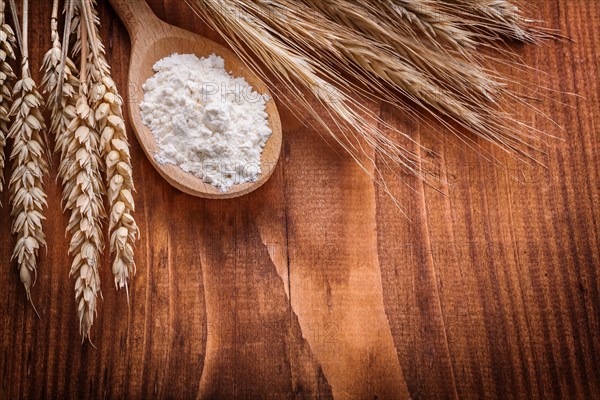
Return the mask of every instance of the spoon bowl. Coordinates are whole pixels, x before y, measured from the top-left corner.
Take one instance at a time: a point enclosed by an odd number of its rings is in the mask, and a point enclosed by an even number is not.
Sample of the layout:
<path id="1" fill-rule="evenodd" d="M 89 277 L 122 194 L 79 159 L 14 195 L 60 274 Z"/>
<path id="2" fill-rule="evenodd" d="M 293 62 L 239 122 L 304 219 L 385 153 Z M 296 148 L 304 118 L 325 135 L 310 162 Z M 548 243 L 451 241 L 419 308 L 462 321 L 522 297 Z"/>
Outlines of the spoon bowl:
<path id="1" fill-rule="evenodd" d="M 271 175 L 278 161 L 281 149 L 282 137 L 281 121 L 274 101 L 267 87 L 233 52 L 221 45 L 201 36 L 163 22 L 155 15 L 144 0 L 109 0 L 128 30 L 131 40 L 131 56 L 128 80 L 128 107 L 131 124 L 141 146 L 152 164 L 166 181 L 178 189 L 191 195 L 206 198 L 232 198 L 246 194 L 260 187 Z M 139 107 L 144 95 L 142 87 L 146 80 L 154 75 L 153 66 L 157 61 L 174 53 L 183 54 L 194 54 L 199 57 L 205 57 L 214 53 L 225 60 L 225 69 L 235 77 L 243 77 L 259 93 L 269 95 L 270 99 L 266 104 L 266 111 L 268 115 L 268 123 L 272 133 L 266 143 L 261 156 L 261 173 L 256 181 L 233 185 L 225 192 L 174 165 L 157 163 L 154 156 L 159 150 L 158 144 L 149 127 L 143 124 Z"/>

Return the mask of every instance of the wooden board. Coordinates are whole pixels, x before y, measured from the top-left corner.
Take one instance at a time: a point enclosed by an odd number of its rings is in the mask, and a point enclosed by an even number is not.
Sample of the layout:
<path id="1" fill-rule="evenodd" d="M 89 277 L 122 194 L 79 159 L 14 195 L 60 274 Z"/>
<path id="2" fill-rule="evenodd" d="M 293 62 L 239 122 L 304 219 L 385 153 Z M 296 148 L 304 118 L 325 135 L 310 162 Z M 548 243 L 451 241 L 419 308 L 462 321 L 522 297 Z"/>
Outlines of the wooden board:
<path id="1" fill-rule="evenodd" d="M 10 235 L 7 193 L 1 195 L 0 219 L 0 399 L 39 398 L 179 398 L 493 399 L 534 398 L 600 399 L 600 87 L 597 76 L 600 59 L 600 3 L 596 0 L 533 0 L 536 16 L 574 40 L 516 47 L 527 63 L 547 74 L 533 72 L 525 79 L 553 90 L 554 100 L 535 104 L 562 126 L 561 130 L 526 107 L 517 106 L 517 117 L 562 140 L 549 140 L 548 155 L 540 158 L 548 168 L 529 168 L 490 148 L 506 164 L 508 172 L 494 167 L 441 130 L 429 129 L 401 116 L 389 108 L 375 109 L 385 120 L 406 131 L 439 154 L 440 175 L 451 183 L 441 187 L 443 195 L 404 176 L 417 190 L 393 179 L 392 187 L 412 220 L 405 219 L 389 198 L 337 147 L 326 144 L 279 103 L 284 132 L 282 157 L 270 180 L 258 190 L 236 200 L 200 200 L 175 190 L 162 179 L 131 135 L 138 219 L 142 236 L 137 249 L 138 272 L 133 282 L 129 306 L 124 292 L 115 292 L 108 258 L 102 267 L 103 295 L 91 337 L 96 347 L 80 343 L 65 231 L 67 219 L 62 213 L 55 164 L 46 185 L 49 197 L 47 217 L 48 252 L 42 254 L 37 282 L 31 293 L 42 318 L 38 319 L 28 303 L 10 256 L 15 239 Z M 99 2 L 103 36 L 115 79 L 122 93 L 126 92 L 130 45 L 125 29 L 106 2 Z M 161 19 L 224 43 L 180 2 L 151 0 L 150 5 Z M 31 60 L 36 79 L 42 55 L 49 45 L 50 3 L 37 1 L 32 6 Z"/>

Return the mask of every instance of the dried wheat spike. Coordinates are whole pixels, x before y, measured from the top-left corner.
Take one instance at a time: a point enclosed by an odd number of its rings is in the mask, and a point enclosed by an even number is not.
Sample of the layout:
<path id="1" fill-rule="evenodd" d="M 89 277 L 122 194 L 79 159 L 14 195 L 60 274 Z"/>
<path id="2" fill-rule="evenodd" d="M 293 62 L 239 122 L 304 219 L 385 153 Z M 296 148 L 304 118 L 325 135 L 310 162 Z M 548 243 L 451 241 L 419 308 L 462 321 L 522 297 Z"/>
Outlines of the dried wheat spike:
<path id="1" fill-rule="evenodd" d="M 89 53 L 88 72 L 92 85 L 90 95 L 91 107 L 95 112 L 96 126 L 101 135 L 100 147 L 101 153 L 105 160 L 106 172 L 106 183 L 108 191 L 109 217 L 109 230 L 110 250 L 114 257 L 112 267 L 116 288 L 128 288 L 129 277 L 135 274 L 134 245 L 139 235 L 139 230 L 132 214 L 135 208 L 133 197 L 134 187 L 129 147 L 122 110 L 123 101 L 118 93 L 116 85 L 110 75 L 110 69 L 105 57 L 105 53 L 98 30 L 99 19 L 91 1 L 85 1 L 87 8 L 84 12 L 87 21 L 94 21 L 87 25 L 92 29 L 88 36 Z"/>
<path id="2" fill-rule="evenodd" d="M 465 30 L 461 29 L 451 21 L 450 16 L 445 14 L 435 7 L 435 2 L 430 0 L 383 0 L 379 6 L 381 9 L 389 11 L 388 17 L 395 19 L 399 19 L 398 24 L 404 31 L 408 37 L 415 38 L 419 37 L 426 38 L 436 46 L 441 42 L 448 44 L 461 53 L 465 54 L 464 50 L 471 50 L 475 48 L 475 43 L 472 37 Z"/>
<path id="3" fill-rule="evenodd" d="M 355 41 L 361 42 L 360 35 L 366 36 L 363 41 L 376 42 L 367 45 L 370 50 L 394 50 L 401 61 L 397 64 L 410 63 L 410 67 L 434 80 L 437 88 L 459 94 L 463 99 L 471 97 L 479 102 L 483 99 L 494 100 L 502 87 L 475 62 L 465 62 L 472 57 L 471 51 L 475 45 L 470 33 L 459 28 L 450 20 L 450 16 L 431 8 L 430 0 L 419 0 L 409 6 L 418 11 L 418 15 L 427 15 L 423 22 L 415 27 L 411 22 L 415 17 L 409 18 L 405 16 L 408 12 L 400 6 L 407 2 L 403 0 L 389 0 L 380 2 L 377 7 L 358 0 L 302 0 L 302 2 L 316 10 L 315 19 L 329 18 L 334 22 L 352 30 Z M 411 80 L 417 78 L 416 74 L 411 74 Z M 336 28 L 336 33 L 345 28 Z M 446 49 L 447 42 L 452 49 Z"/>
<path id="4" fill-rule="evenodd" d="M 96 84 L 92 92 L 92 97 L 97 99 L 94 105 L 97 125 L 101 132 L 100 147 L 106 163 L 106 174 L 108 194 L 108 202 L 110 206 L 109 225 L 110 249 L 115 254 L 112 268 L 117 288 L 127 288 L 129 276 L 135 274 L 135 266 L 133 246 L 138 237 L 139 231 L 132 214 L 135 208 L 132 194 L 134 190 L 131 162 L 124 121 L 122 117 L 122 100 L 116 90 L 116 86 L 110 76 L 105 75 L 100 83 Z"/>
<path id="5" fill-rule="evenodd" d="M 63 185 L 63 201 L 65 209 L 72 212 L 67 229 L 71 234 L 69 252 L 73 257 L 70 275 L 76 278 L 75 289 L 75 296 L 80 324 L 80 329 L 83 339 L 89 338 L 96 312 L 96 299 L 101 294 L 99 270 L 101 262 L 100 258 L 104 248 L 102 220 L 105 216 L 103 201 L 105 190 L 101 176 L 102 162 L 99 149 L 100 136 L 97 130 L 93 110 L 89 107 L 87 66 L 87 31 L 83 24 L 78 24 L 77 41 L 72 50 L 78 47 L 81 52 L 80 57 L 79 89 L 76 97 L 75 116 L 70 122 L 64 135 L 64 141 L 59 144 L 59 150 L 64 156 L 59 167 L 59 172 Z M 65 36 L 68 36 L 69 25 L 76 4 L 70 1 L 67 5 L 67 20 L 65 26 Z M 65 43 L 69 39 L 65 37 Z"/>
<path id="6" fill-rule="evenodd" d="M 98 153 L 99 143 L 99 136 L 95 128 L 94 114 L 88 104 L 87 96 L 81 90 L 77 100 L 75 116 L 67 128 L 66 134 L 68 142 L 65 146 L 66 161 L 60 163 L 59 172 L 63 180 L 63 199 L 65 208 L 71 211 L 68 230 L 71 234 L 69 253 L 74 256 L 70 273 L 71 276 L 76 278 L 75 289 L 75 297 L 77 305 L 81 332 L 84 339 L 89 336 L 96 312 L 96 300 L 100 292 L 100 279 L 99 275 L 100 257 L 104 247 L 103 242 L 101 221 L 105 213 L 102 201 L 104 190 L 100 170 L 101 159 Z"/>
<path id="7" fill-rule="evenodd" d="M 481 37 L 490 40 L 495 40 L 505 38 L 532 43 L 539 37 L 543 37 L 545 33 L 543 29 L 539 29 L 532 25 L 533 21 L 525 17 L 517 4 L 507 0 L 443 0 L 440 9 L 456 15 L 459 22 L 469 29 L 479 33 Z M 447 4 L 445 7 L 443 3 Z"/>
<path id="8" fill-rule="evenodd" d="M 5 16 L 5 2 L 0 0 L 0 193 L 3 189 L 3 172 L 5 164 L 5 156 L 4 151 L 6 143 L 6 139 L 9 129 L 9 115 L 12 89 L 11 82 L 16 77 L 7 59 L 15 59 L 14 48 L 16 40 L 14 33 L 11 27 L 6 23 Z"/>
<path id="9" fill-rule="evenodd" d="M 57 11 L 58 2 L 55 0 L 51 22 L 51 32 L 52 48 L 44 55 L 42 68 L 44 72 L 42 84 L 44 88 L 44 92 L 48 97 L 47 105 L 51 112 L 51 118 L 50 131 L 55 137 L 55 151 L 60 154 L 60 160 L 61 164 L 68 162 L 66 155 L 66 151 L 69 140 L 68 136 L 66 135 L 67 127 L 76 115 L 75 109 L 79 84 L 77 77 L 77 68 L 71 59 L 66 55 L 63 61 L 63 51 L 58 30 Z M 58 85 L 61 78 L 62 80 L 62 85 Z"/>
<path id="10" fill-rule="evenodd" d="M 48 165 L 46 157 L 47 146 L 44 139 L 45 123 L 41 112 L 43 105 L 43 99 L 37 90 L 35 83 L 29 74 L 29 69 L 26 61 L 23 68 L 23 78 L 16 83 L 13 92 L 14 101 L 9 114 L 15 118 L 9 132 L 9 137 L 13 139 L 13 149 L 10 156 L 13 166 L 13 170 L 9 183 L 9 187 L 12 209 L 11 214 L 13 218 L 12 233 L 17 235 L 13 256 L 17 261 L 20 272 L 20 276 L 30 300 L 30 290 L 32 283 L 32 274 L 37 273 L 37 256 L 39 248 L 46 245 L 45 236 L 42 230 L 43 208 L 46 204 L 46 195 L 43 190 L 43 177 L 48 173 Z"/>

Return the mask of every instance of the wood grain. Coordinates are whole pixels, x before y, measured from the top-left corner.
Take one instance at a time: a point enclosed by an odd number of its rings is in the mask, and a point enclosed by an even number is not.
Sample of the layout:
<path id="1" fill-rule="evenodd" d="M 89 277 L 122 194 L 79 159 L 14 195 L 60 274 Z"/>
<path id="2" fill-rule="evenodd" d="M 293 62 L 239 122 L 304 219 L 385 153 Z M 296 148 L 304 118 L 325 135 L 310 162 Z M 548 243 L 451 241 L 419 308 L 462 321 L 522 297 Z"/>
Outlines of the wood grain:
<path id="1" fill-rule="evenodd" d="M 405 175 L 389 181 L 410 218 L 410 222 L 340 149 L 303 125 L 282 103 L 278 104 L 283 124 L 283 152 L 270 180 L 253 193 L 231 200 L 202 200 L 177 191 L 160 177 L 132 135 L 132 153 L 137 190 L 137 216 L 142 236 L 137 249 L 138 272 L 132 284 L 129 306 L 124 293 L 113 290 L 109 259 L 102 264 L 103 296 L 91 337 L 96 348 L 80 341 L 65 233 L 67 220 L 61 211 L 55 164 L 46 186 L 49 196 L 47 231 L 48 251 L 41 256 L 38 280 L 31 293 L 42 317 L 38 319 L 27 301 L 14 263 L 9 261 L 15 238 L 11 237 L 7 193 L 0 194 L 0 294 L 0 399 L 50 398 L 395 399 L 600 399 L 600 86 L 596 75 L 600 62 L 600 3 L 596 0 L 533 0 L 534 15 L 573 40 L 514 47 L 529 65 L 541 71 L 522 74 L 523 81 L 548 88 L 552 98 L 533 104 L 559 124 L 562 130 L 529 108 L 517 104 L 516 117 L 560 139 L 547 139 L 547 154 L 539 157 L 546 167 L 531 168 L 484 144 L 507 168 L 500 170 L 460 144 L 446 132 L 417 123 L 387 107 L 373 107 L 388 123 L 413 134 L 418 141 L 435 152 L 440 174 L 450 185 L 430 188 Z M 99 2 L 103 36 L 116 82 L 125 94 L 131 45 L 126 31 L 107 2 Z M 151 0 L 150 7 L 164 21 L 224 43 L 180 2 Z M 49 43 L 50 3 L 37 1 L 32 8 L 31 61 L 35 75 Z M 131 87 L 128 107 L 137 107 L 136 89 Z M 522 73 L 506 65 L 504 72 L 515 75 Z"/>

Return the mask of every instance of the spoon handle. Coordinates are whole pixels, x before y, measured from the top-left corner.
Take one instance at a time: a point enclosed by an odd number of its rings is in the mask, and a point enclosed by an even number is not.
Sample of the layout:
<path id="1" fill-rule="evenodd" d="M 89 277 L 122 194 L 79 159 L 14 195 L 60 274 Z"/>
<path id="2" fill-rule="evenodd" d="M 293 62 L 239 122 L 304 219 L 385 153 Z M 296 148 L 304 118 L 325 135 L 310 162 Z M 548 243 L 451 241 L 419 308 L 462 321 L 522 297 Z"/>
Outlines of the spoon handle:
<path id="1" fill-rule="evenodd" d="M 148 29 L 152 25 L 160 22 L 146 2 L 146 0 L 110 0 L 110 3 L 115 10 L 126 27 L 129 33 L 132 43 L 142 31 Z"/>

